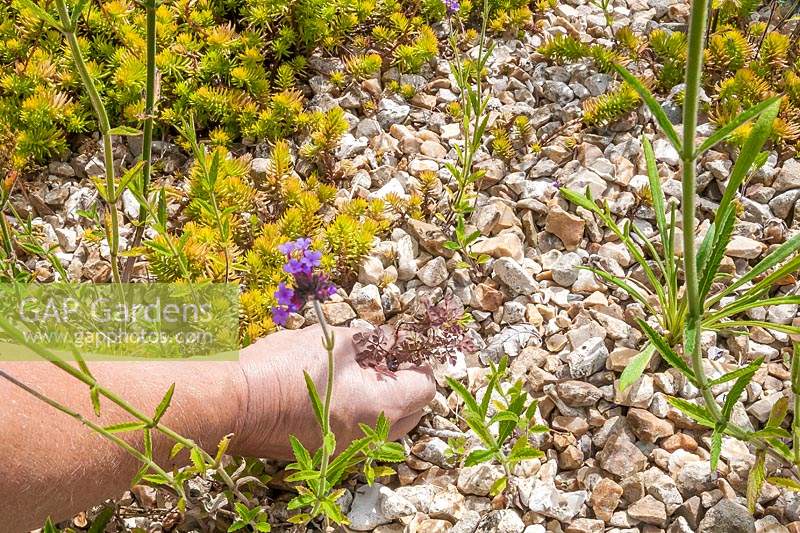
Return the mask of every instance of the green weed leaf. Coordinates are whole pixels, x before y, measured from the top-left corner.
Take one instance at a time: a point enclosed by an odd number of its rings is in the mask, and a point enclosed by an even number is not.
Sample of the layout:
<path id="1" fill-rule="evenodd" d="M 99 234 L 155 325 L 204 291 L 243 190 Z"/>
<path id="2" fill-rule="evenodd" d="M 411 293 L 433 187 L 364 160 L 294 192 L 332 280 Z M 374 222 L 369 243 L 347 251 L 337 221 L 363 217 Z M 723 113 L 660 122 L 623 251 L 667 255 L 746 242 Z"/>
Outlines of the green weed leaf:
<path id="1" fill-rule="evenodd" d="M 699 424 L 713 429 L 716 425 L 711 415 L 706 408 L 696 404 L 680 398 L 669 396 L 667 398 L 668 403 Z"/>
<path id="2" fill-rule="evenodd" d="M 726 140 L 731 133 L 745 123 L 749 121 L 780 100 L 782 96 L 775 96 L 751 107 L 741 113 L 721 128 L 717 130 L 700 145 L 695 152 L 694 158 L 699 159 L 703 153 L 710 149 L 720 142 Z"/>
<path id="3" fill-rule="evenodd" d="M 655 346 L 651 343 L 647 343 L 643 349 L 626 367 L 621 374 L 619 384 L 619 390 L 623 391 L 640 378 L 645 369 L 648 365 L 655 351 Z"/>
<path id="4" fill-rule="evenodd" d="M 314 381 L 308 373 L 304 371 L 304 377 L 309 397 L 311 401 L 316 420 L 320 427 L 325 428 L 325 423 L 323 413 L 323 406 Z"/>
<path id="5" fill-rule="evenodd" d="M 644 86 L 640 80 L 621 65 L 615 64 L 614 67 L 621 77 L 633 87 L 645 103 L 663 132 L 679 154 L 683 153 L 682 143 L 672 124 L 661 106 L 648 89 Z"/>
<path id="6" fill-rule="evenodd" d="M 640 328 L 643 330 L 653 346 L 655 346 L 662 358 L 671 366 L 677 369 L 691 382 L 696 385 L 698 384 L 697 378 L 692 370 L 688 365 L 669 345 L 665 339 L 646 322 L 644 320 L 638 319 L 637 321 Z"/>
<path id="7" fill-rule="evenodd" d="M 163 416 L 170 405 L 174 394 L 175 386 L 174 382 L 169 388 L 162 399 L 156 409 L 152 426 L 154 427 L 158 425 L 159 422 Z"/>
<path id="8" fill-rule="evenodd" d="M 718 378 L 708 382 L 708 386 L 710 387 L 736 379 L 748 374 L 752 374 L 757 371 L 763 363 L 764 359 L 765 358 L 761 357 L 748 365 L 735 370 L 724 375 Z"/>
<path id="9" fill-rule="evenodd" d="M 766 453 L 763 451 L 758 451 L 756 455 L 756 460 L 748 476 L 747 489 L 747 501 L 749 512 L 754 513 L 756 505 L 762 489 L 765 479 L 765 461 Z"/>
<path id="10" fill-rule="evenodd" d="M 724 214 L 751 168 L 753 163 L 771 134 L 773 124 L 780 108 L 781 99 L 779 98 L 767 106 L 754 125 L 750 134 L 743 145 L 732 171 L 717 212 L 718 215 Z"/>
<path id="11" fill-rule="evenodd" d="M 124 126 L 118 126 L 111 129 L 107 132 L 111 135 L 126 136 L 135 136 L 142 135 L 142 131 L 130 127 Z"/>
<path id="12" fill-rule="evenodd" d="M 15 0 L 20 6 L 33 12 L 35 16 L 39 18 L 43 21 L 62 33 L 65 32 L 65 28 L 52 16 L 45 10 L 32 0 Z"/>
<path id="13" fill-rule="evenodd" d="M 114 507 L 104 507 L 96 516 L 92 522 L 91 527 L 89 528 L 87 533 L 104 533 L 108 524 L 110 523 L 115 514 L 116 510 Z"/>
<path id="14" fill-rule="evenodd" d="M 496 452 L 492 450 L 474 450 L 468 455 L 464 461 L 464 467 L 468 467 L 483 463 L 492 460 Z"/>

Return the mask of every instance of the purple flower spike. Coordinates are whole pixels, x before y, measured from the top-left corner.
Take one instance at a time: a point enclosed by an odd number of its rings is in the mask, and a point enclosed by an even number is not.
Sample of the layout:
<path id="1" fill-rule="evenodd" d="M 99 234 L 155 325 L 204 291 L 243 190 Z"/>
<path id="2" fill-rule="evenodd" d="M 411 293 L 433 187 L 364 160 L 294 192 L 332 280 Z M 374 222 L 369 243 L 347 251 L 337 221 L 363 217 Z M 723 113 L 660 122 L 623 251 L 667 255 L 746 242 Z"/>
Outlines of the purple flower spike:
<path id="1" fill-rule="evenodd" d="M 311 238 L 300 238 L 293 241 L 289 241 L 278 246 L 279 251 L 286 255 L 287 260 L 282 269 L 292 276 L 291 288 L 284 282 L 280 282 L 274 295 L 279 305 L 272 309 L 274 323 L 284 325 L 290 313 L 299 312 L 307 301 L 312 300 L 324 302 L 337 292 L 337 288 L 324 273 L 314 271 L 321 265 L 322 256 L 321 252 L 311 249 Z"/>
<path id="2" fill-rule="evenodd" d="M 450 14 L 454 14 L 455 13 L 460 9 L 460 5 L 458 0 L 444 0 L 444 3 L 448 13 Z"/>

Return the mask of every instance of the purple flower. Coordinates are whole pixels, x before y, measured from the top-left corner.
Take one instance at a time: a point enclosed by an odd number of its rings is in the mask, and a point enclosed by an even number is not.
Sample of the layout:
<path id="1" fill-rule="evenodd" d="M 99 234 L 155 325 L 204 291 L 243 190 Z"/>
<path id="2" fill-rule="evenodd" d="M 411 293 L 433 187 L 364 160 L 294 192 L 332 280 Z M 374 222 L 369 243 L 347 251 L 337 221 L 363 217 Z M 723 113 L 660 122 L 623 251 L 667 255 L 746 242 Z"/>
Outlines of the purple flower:
<path id="1" fill-rule="evenodd" d="M 288 306 L 292 304 L 295 295 L 293 290 L 287 287 L 285 283 L 281 282 L 278 286 L 278 290 L 274 293 L 277 300 L 280 305 Z"/>
<path id="2" fill-rule="evenodd" d="M 458 0 L 444 0 L 444 3 L 448 13 L 450 14 L 454 14 L 455 13 L 460 9 L 460 5 Z"/>
<path id="3" fill-rule="evenodd" d="M 281 326 L 285 326 L 290 313 L 289 309 L 285 307 L 277 306 L 272 308 L 272 312 L 273 322 Z"/>
<path id="4" fill-rule="evenodd" d="M 302 261 L 294 258 L 292 258 L 284 265 L 283 270 L 288 273 L 293 275 L 304 274 L 311 274 L 311 268 L 306 264 Z"/>
<path id="5" fill-rule="evenodd" d="M 310 247 L 311 243 L 311 239 L 307 238 L 299 238 L 294 241 L 289 241 L 278 246 L 278 250 L 282 253 L 288 256 L 297 251 L 305 251 Z"/>
<path id="6" fill-rule="evenodd" d="M 318 267 L 321 263 L 322 253 L 318 251 L 308 250 L 304 252 L 303 262 L 311 267 Z"/>
<path id="7" fill-rule="evenodd" d="M 311 240 L 305 237 L 279 245 L 278 249 L 285 255 L 287 260 L 283 270 L 292 276 L 292 288 L 284 282 L 279 283 L 278 288 L 274 293 L 278 306 L 272 308 L 273 320 L 276 324 L 285 325 L 289 313 L 298 312 L 307 301 L 314 300 L 322 302 L 327 300 L 337 291 L 337 287 L 332 283 L 324 273 L 314 271 L 321 265 L 322 253 L 311 249 L 310 250 Z"/>

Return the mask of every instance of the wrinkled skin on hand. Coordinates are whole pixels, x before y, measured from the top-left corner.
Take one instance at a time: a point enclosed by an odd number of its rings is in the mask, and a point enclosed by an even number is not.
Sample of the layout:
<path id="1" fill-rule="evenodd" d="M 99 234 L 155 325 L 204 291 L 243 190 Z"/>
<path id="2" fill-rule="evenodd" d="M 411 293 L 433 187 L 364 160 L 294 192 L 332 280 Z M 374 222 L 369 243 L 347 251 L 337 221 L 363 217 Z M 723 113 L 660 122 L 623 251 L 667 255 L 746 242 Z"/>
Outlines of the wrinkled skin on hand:
<path id="1" fill-rule="evenodd" d="M 315 419 L 305 384 L 303 371 L 308 372 L 316 384 L 320 396 L 324 398 L 327 373 L 327 354 L 322 345 L 322 331 L 318 325 L 297 331 L 279 331 L 243 349 L 240 362 L 246 390 L 246 407 L 237 424 L 236 453 L 247 455 L 280 459 L 293 458 L 288 436 L 295 435 L 307 448 L 317 448 L 321 442 L 320 429 Z M 422 417 L 424 407 L 432 400 L 436 389 L 432 372 L 428 366 L 398 370 L 392 377 L 361 366 L 356 361 L 352 337 L 358 330 L 347 328 L 332 328 L 335 338 L 335 374 L 331 413 L 333 430 L 337 438 L 337 447 L 342 450 L 352 440 L 363 435 L 357 423 L 374 424 L 382 411 L 391 422 L 390 438 L 396 439 L 413 429 Z"/>

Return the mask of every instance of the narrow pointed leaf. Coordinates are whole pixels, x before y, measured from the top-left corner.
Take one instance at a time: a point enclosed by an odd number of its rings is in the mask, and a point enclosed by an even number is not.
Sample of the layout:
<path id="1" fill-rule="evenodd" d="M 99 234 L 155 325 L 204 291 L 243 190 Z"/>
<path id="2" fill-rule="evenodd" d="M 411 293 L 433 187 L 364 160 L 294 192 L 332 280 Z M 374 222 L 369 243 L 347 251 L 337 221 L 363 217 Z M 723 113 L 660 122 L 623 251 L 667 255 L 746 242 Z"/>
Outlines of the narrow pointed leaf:
<path id="1" fill-rule="evenodd" d="M 752 374 L 758 370 L 763 363 L 764 357 L 760 357 L 748 365 L 744 367 L 739 368 L 711 381 L 707 382 L 709 387 L 713 386 L 733 380 L 748 374 Z"/>
<path id="2" fill-rule="evenodd" d="M 734 407 L 752 378 L 757 368 L 753 368 L 747 373 L 745 373 L 736 379 L 732 388 L 727 394 L 721 411 L 723 420 L 727 423 L 732 413 Z"/>
<path id="3" fill-rule="evenodd" d="M 17 0 L 17 3 L 25 9 L 27 9 L 31 11 L 40 19 L 59 31 L 64 32 L 65 28 L 52 16 L 44 9 L 32 0 Z"/>
<path id="4" fill-rule="evenodd" d="M 141 430 L 146 428 L 148 426 L 144 423 L 140 422 L 126 422 L 124 423 L 116 424 L 104 427 L 104 430 L 108 432 L 113 434 L 118 433 L 122 433 Z"/>
<path id="5" fill-rule="evenodd" d="M 763 451 L 759 451 L 756 456 L 756 461 L 748 476 L 747 491 L 747 498 L 748 508 L 751 513 L 755 513 L 755 508 L 765 480 L 765 461 L 766 453 Z"/>
<path id="6" fill-rule="evenodd" d="M 677 133 L 662 107 L 647 88 L 643 85 L 641 81 L 624 67 L 615 63 L 614 67 L 623 79 L 635 89 L 653 115 L 659 126 L 678 153 L 683 153 L 682 143 Z"/>
<path id="7" fill-rule="evenodd" d="M 793 491 L 800 492 L 800 482 L 792 479 L 780 477 L 769 477 L 767 481 L 773 485 Z"/>
<path id="8" fill-rule="evenodd" d="M 711 440 L 710 457 L 711 471 L 716 472 L 718 466 L 719 458 L 721 453 L 722 441 L 722 429 L 718 427 L 712 434 Z"/>
<path id="9" fill-rule="evenodd" d="M 157 425 L 163 416 L 170 405 L 172 398 L 174 394 L 175 386 L 174 382 L 169 388 L 160 402 L 155 411 L 153 426 Z"/>
<path id="10" fill-rule="evenodd" d="M 697 380 L 692 370 L 688 365 L 669 345 L 663 337 L 648 324 L 644 320 L 638 319 L 639 327 L 643 330 L 650 341 L 656 348 L 659 353 L 664 360 L 673 367 L 677 369 L 689 379 L 693 384 L 697 384 Z"/>
<path id="11" fill-rule="evenodd" d="M 95 517 L 87 533 L 104 533 L 108 524 L 109 524 L 114 516 L 116 511 L 115 507 L 111 506 L 112 507 L 104 507 Z"/>
<path id="12" fill-rule="evenodd" d="M 721 128 L 717 130 L 701 144 L 695 153 L 695 159 L 699 159 L 702 154 L 724 140 L 735 130 L 761 113 L 768 107 L 772 105 L 780 99 L 780 96 L 775 96 L 753 106 L 741 113 Z"/>
<path id="13" fill-rule="evenodd" d="M 732 171 L 717 212 L 718 214 L 725 212 L 751 168 L 754 161 L 771 134 L 773 123 L 778 113 L 780 106 L 780 98 L 767 106 L 754 125 L 750 134 L 743 145 Z"/>
<path id="14" fill-rule="evenodd" d="M 470 393 L 462 383 L 450 377 L 447 377 L 447 382 L 450 388 L 458 394 L 464 402 L 467 409 L 476 413 L 480 413 L 480 408 L 473 396 Z"/>
<path id="15" fill-rule="evenodd" d="M 304 371 L 304 377 L 309 397 L 311 401 L 315 417 L 319 426 L 324 428 L 326 423 L 323 414 L 323 406 L 314 381 L 308 373 Z"/>
<path id="16" fill-rule="evenodd" d="M 651 343 L 647 343 L 643 349 L 626 367 L 623 371 L 620 377 L 619 387 L 620 391 L 624 391 L 628 387 L 639 379 L 650 361 L 655 351 L 655 346 Z"/>
<path id="17" fill-rule="evenodd" d="M 696 404 L 680 398 L 669 396 L 667 398 L 668 403 L 699 424 L 707 427 L 714 428 L 715 424 L 712 417 L 705 407 Z"/>
<path id="18" fill-rule="evenodd" d="M 711 299 L 708 305 L 712 305 L 723 297 L 731 293 L 740 287 L 776 266 L 800 249 L 800 232 L 789 239 L 774 250 L 751 269 L 733 283 L 729 285 Z"/>

